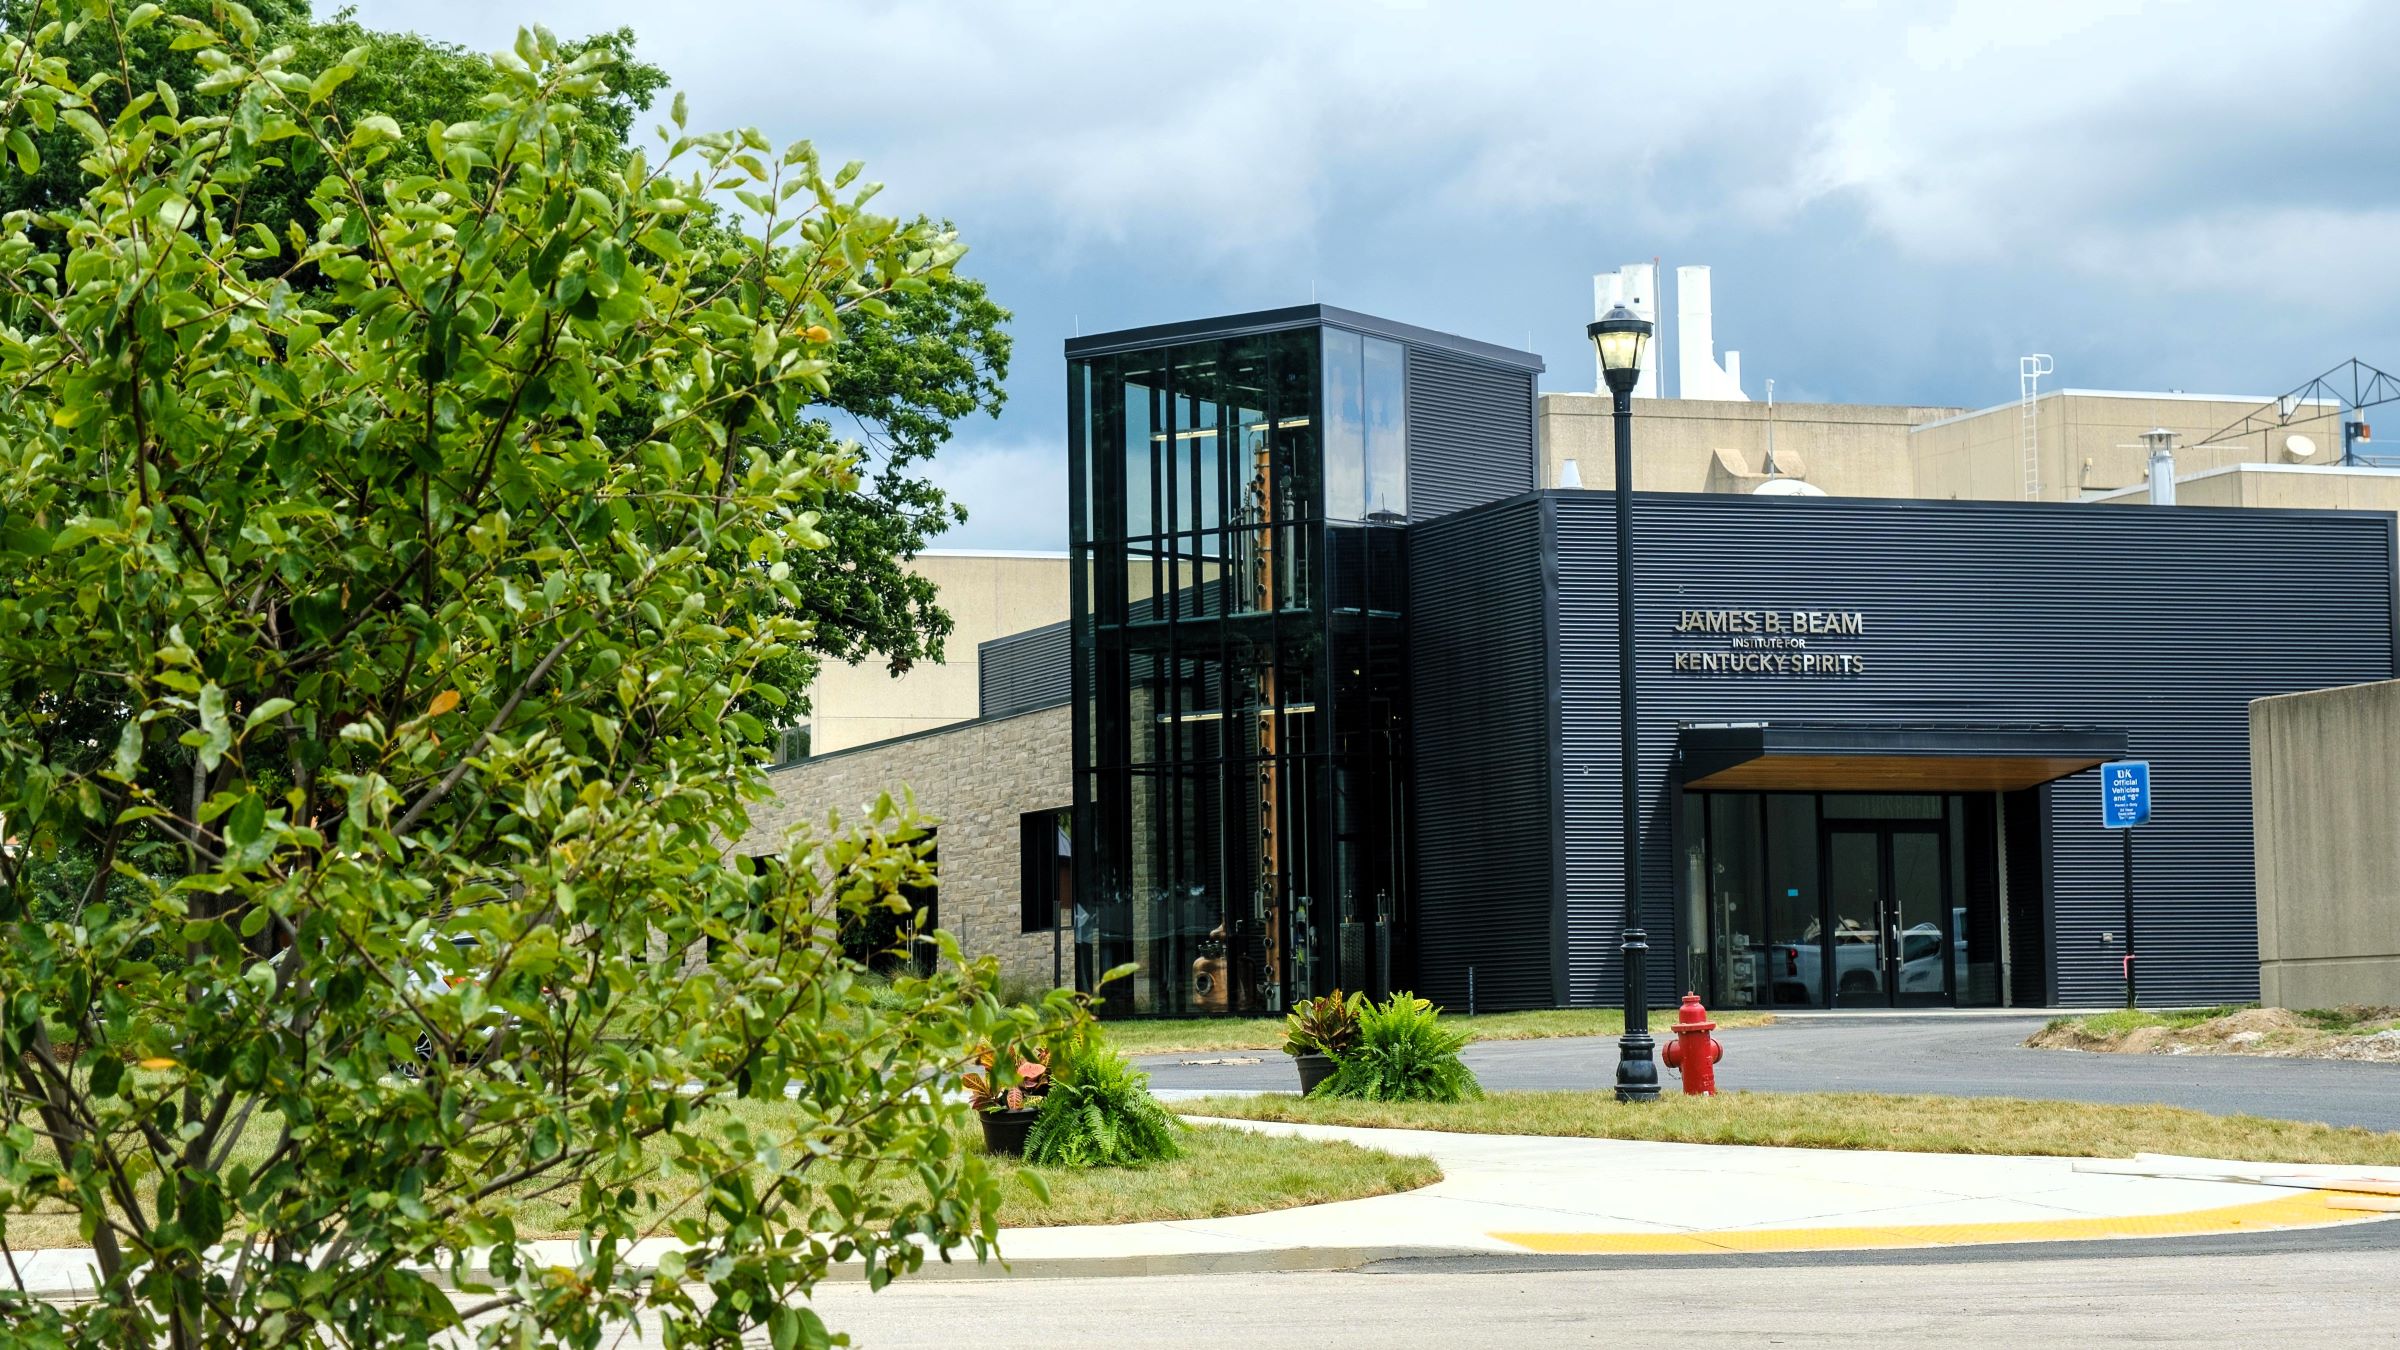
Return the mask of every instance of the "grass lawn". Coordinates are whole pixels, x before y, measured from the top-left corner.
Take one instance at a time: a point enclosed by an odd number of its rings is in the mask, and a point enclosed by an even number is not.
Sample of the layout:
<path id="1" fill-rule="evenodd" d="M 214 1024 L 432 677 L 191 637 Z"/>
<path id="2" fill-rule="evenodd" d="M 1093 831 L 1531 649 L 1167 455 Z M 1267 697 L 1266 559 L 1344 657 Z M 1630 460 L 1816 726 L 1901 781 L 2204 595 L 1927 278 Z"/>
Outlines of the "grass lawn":
<path id="1" fill-rule="evenodd" d="M 1377 1195 L 1417 1188 L 1440 1179 L 1439 1167 L 1425 1158 L 1395 1156 L 1347 1144 L 1262 1136 L 1234 1129 L 1199 1127 L 1185 1132 L 1182 1158 L 1135 1169 L 1034 1168 L 1015 1160 L 993 1158 L 1004 1182 L 1003 1227 L 1012 1228 L 1218 1217 Z M 6 1215 L 5 1236 L 13 1251 L 86 1246 L 64 1206 L 46 1206 L 39 1211 Z M 554 1202 L 530 1197 L 519 1204 L 516 1221 L 525 1237 L 571 1237 L 577 1234 L 557 1227 L 564 1215 Z M 742 1102 L 734 1109 L 753 1130 L 772 1129 L 789 1110 L 767 1103 Z M 683 1202 L 697 1189 L 688 1174 L 666 1174 L 657 1183 L 667 1205 Z M 274 1136 L 273 1127 L 255 1122 L 235 1156 L 261 1154 Z M 967 1147 L 981 1149 L 980 1127 L 970 1120 L 957 1133 Z M 1019 1179 L 1037 1172 L 1049 1193 L 1046 1203 Z"/>
<path id="2" fill-rule="evenodd" d="M 1283 1018 L 1121 1019 L 1105 1023 L 1110 1042 L 1131 1055 L 1202 1051 L 1279 1049 L 1287 1035 Z M 1605 1009 L 1555 1009 L 1467 1016 L 1444 1013 L 1442 1025 L 1466 1032 L 1472 1040 L 1516 1040 L 1621 1034 L 1621 1013 Z M 1756 1026 L 1772 1021 L 1771 1015 L 1747 1013 L 1711 1014 L 1721 1028 Z"/>
<path id="3" fill-rule="evenodd" d="M 2258 1161 L 2400 1165 L 2400 1134 L 2242 1116 L 2217 1116 L 2181 1108 L 1985 1098 L 1816 1093 L 1734 1093 L 1709 1099 L 1669 1095 L 1647 1106 L 1619 1105 L 1608 1092 L 1504 1092 L 1458 1104 L 1357 1102 L 1278 1096 L 1197 1099 L 1175 1103 L 1171 1109 L 1191 1115 L 1462 1132 L 1633 1139 L 1695 1143 L 1982 1154 L 2124 1157 L 2149 1152 Z"/>

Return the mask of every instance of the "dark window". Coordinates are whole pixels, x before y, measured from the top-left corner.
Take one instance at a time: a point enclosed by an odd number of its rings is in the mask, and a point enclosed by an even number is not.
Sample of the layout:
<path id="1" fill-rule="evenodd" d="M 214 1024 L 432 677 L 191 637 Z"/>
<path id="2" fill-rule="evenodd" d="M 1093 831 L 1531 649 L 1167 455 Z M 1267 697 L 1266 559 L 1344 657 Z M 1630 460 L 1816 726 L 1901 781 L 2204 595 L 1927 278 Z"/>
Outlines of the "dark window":
<path id="1" fill-rule="evenodd" d="M 878 974 L 890 974 L 906 966 L 922 972 L 931 966 L 932 947 L 912 948 L 909 944 L 917 913 L 923 915 L 923 927 L 928 933 L 938 925 L 938 881 L 930 886 L 903 886 L 898 893 L 906 906 L 905 912 L 894 910 L 878 900 L 862 913 L 844 913 L 841 924 L 841 938 L 846 955 Z M 927 850 L 927 862 L 938 873 L 938 829 Z"/>
<path id="2" fill-rule="evenodd" d="M 1072 894 L 1072 807 L 1064 807 L 1026 813 L 1020 816 L 1021 854 L 1021 932 L 1044 932 L 1065 925 L 1066 907 Z"/>

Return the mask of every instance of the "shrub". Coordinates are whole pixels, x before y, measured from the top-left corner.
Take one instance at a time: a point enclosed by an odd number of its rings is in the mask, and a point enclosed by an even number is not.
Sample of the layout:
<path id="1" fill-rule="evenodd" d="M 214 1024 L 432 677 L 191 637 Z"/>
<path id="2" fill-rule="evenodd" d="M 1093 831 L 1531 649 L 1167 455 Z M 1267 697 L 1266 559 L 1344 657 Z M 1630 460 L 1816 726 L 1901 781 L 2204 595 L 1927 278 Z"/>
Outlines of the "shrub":
<path id="1" fill-rule="evenodd" d="M 1438 1011 L 1431 1002 L 1403 992 L 1381 1004 L 1363 1006 L 1358 1017 L 1358 1044 L 1337 1058 L 1336 1073 L 1317 1088 L 1316 1095 L 1375 1101 L 1419 1101 L 1452 1102 L 1483 1095 L 1477 1081 L 1458 1056 L 1469 1037 L 1440 1027 Z"/>
<path id="2" fill-rule="evenodd" d="M 981 1112 L 997 1110 L 1014 1111 L 1037 1105 L 1049 1089 L 1049 1050 L 1045 1047 L 1028 1048 L 1020 1042 L 1005 1040 L 980 1050 L 975 1057 L 977 1069 L 964 1074 L 961 1083 L 972 1109 Z"/>
<path id="3" fill-rule="evenodd" d="M 855 455 L 791 447 L 851 323 L 944 276 L 959 247 L 946 231 L 872 214 L 854 174 L 747 133 L 671 133 L 653 154 L 600 158 L 578 102 L 606 95 L 607 59 L 525 32 L 471 118 L 433 126 L 423 167 L 395 170 L 393 117 L 342 118 L 328 95 L 353 68 L 298 71 L 240 4 L 124 6 L 115 40 L 189 49 L 208 74 L 187 97 L 70 75 L 58 5 L 14 7 L 0 33 L 0 128 L 26 173 L 29 128 L 75 138 L 82 195 L 0 218 L 0 907 L 0 1232 L 35 1206 L 71 1215 L 93 1251 L 90 1297 L 70 1304 L 0 1296 L 0 1344 L 54 1346 L 597 1345 L 635 1321 L 669 1345 L 825 1342 L 806 1293 L 842 1261 L 878 1286 L 959 1245 L 989 1252 L 1002 1191 L 987 1162 L 959 1146 L 953 1089 L 972 1049 L 1073 1017 L 1072 1000 L 1008 1010 L 909 898 L 933 886 L 931 826 L 884 799 L 852 830 L 788 846 L 754 828 L 768 729 L 749 708 L 789 704 L 767 672 L 811 637 L 793 565 L 829 544 L 824 512 L 859 492 Z M 881 913 L 940 961 L 891 979 L 892 1014 L 859 985 L 840 930 Z M 308 182 L 308 216 L 278 233 L 242 213 L 265 174 Z M 516 1205 L 548 1196 L 576 1254 L 533 1260 Z M 670 1239 L 655 1277 L 627 1261 L 635 1242 Z M 910 1177 L 909 1187 L 858 1188 L 836 1168 Z M 719 227 L 697 218 L 720 197 L 750 208 Z M 662 1209 L 661 1170 L 700 1197 Z"/>
<path id="4" fill-rule="evenodd" d="M 1287 1017 L 1287 1039 L 1282 1052 L 1291 1056 L 1318 1054 L 1338 1058 L 1354 1046 L 1357 1038 L 1359 1013 L 1367 1003 L 1364 994 L 1345 995 L 1337 988 L 1332 993 L 1295 1003 Z"/>
<path id="5" fill-rule="evenodd" d="M 1052 1060 L 1053 1081 L 1027 1139 L 1025 1158 L 1032 1163 L 1083 1168 L 1132 1166 L 1179 1157 L 1181 1149 L 1176 1136 L 1182 1125 L 1148 1092 L 1148 1077 L 1102 1040 L 1094 1028 L 1061 1045 Z"/>

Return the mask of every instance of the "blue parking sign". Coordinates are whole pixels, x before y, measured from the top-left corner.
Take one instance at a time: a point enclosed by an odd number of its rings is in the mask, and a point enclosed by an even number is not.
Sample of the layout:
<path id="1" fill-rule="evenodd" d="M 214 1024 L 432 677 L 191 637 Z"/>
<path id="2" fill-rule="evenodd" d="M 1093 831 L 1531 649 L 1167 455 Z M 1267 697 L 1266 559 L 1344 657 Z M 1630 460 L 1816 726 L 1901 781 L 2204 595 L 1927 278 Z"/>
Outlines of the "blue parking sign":
<path id="1" fill-rule="evenodd" d="M 2128 828 L 2148 823 L 2151 808 L 2149 764 L 2144 761 L 2119 761 L 2102 764 L 2103 782 L 2103 826 L 2114 829 Z"/>

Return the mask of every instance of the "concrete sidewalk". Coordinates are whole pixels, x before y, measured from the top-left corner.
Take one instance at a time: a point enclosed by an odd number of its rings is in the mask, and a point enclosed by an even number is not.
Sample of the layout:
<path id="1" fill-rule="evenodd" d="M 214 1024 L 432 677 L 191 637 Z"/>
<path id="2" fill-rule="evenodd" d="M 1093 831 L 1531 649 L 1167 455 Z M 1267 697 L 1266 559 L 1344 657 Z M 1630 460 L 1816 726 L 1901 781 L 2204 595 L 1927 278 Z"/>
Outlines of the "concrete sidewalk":
<path id="1" fill-rule="evenodd" d="M 1371 1129 L 1223 1120 L 1210 1125 L 1333 1140 L 1435 1159 L 1445 1179 L 1415 1192 L 1228 1218 L 1002 1231 L 1003 1268 L 960 1257 L 925 1268 L 935 1278 L 1078 1277 L 1342 1268 L 1397 1257 L 1551 1253 L 1702 1253 L 1827 1250 L 2240 1233 L 2391 1217 L 2339 1206 L 2372 1198 L 2297 1187 L 2315 1182 L 2400 1189 L 2400 1169 L 2275 1167 L 2175 1159 L 2159 1165 L 2053 1158 L 1841 1151 Z M 88 1250 L 15 1253 L 27 1291 L 47 1297 L 87 1297 L 93 1288 Z M 576 1265 L 574 1241 L 531 1243 L 534 1262 Z M 669 1248 L 664 1241 L 637 1244 L 623 1264 L 650 1267 Z"/>
<path id="2" fill-rule="evenodd" d="M 1355 1143 L 1389 1152 L 1430 1156 L 1443 1168 L 1445 1180 L 1415 1192 L 1233 1218 L 1005 1232 L 1001 1249 L 1015 1273 L 1142 1273 L 1232 1268 L 1294 1268 L 1436 1253 L 1648 1253 L 1834 1249 L 2227 1233 L 2370 1220 L 2381 1215 L 2331 1208 L 2328 1193 L 2240 1182 L 2077 1171 L 2078 1159 L 1843 1151 L 1467 1134 L 1228 1121 L 1227 1126 Z M 2334 1169 L 2361 1178 L 2400 1173 Z"/>

